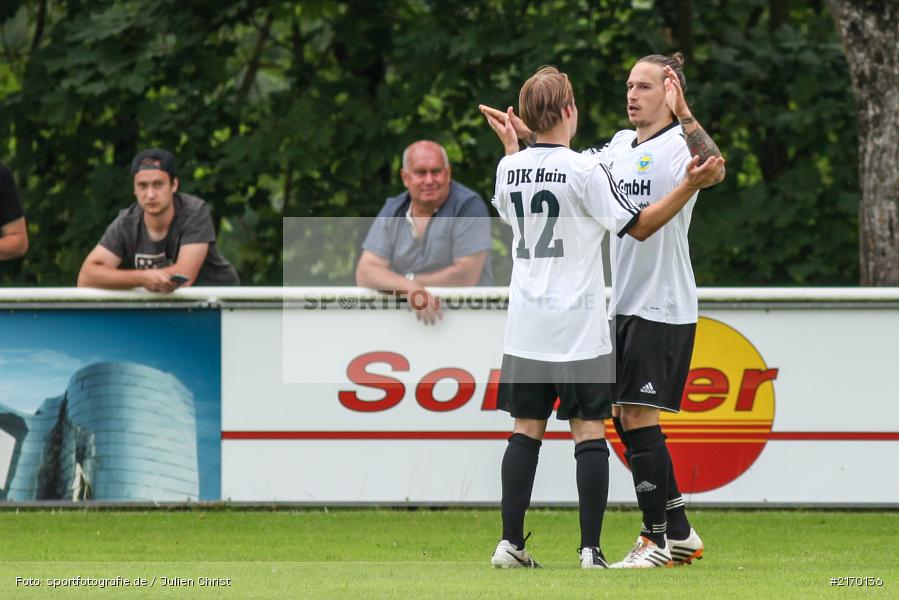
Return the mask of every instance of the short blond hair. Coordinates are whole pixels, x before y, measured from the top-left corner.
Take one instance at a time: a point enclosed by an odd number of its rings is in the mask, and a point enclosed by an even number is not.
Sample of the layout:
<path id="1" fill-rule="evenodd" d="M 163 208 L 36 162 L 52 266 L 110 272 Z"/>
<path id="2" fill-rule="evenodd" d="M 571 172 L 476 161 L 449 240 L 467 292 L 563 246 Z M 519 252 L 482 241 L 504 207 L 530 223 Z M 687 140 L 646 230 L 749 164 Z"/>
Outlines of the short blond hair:
<path id="1" fill-rule="evenodd" d="M 574 96 L 572 87 L 567 75 L 552 66 L 543 66 L 522 85 L 519 96 L 519 113 L 522 119 L 531 130 L 537 133 L 542 133 L 551 129 L 561 121 L 563 109 L 574 104 Z"/>

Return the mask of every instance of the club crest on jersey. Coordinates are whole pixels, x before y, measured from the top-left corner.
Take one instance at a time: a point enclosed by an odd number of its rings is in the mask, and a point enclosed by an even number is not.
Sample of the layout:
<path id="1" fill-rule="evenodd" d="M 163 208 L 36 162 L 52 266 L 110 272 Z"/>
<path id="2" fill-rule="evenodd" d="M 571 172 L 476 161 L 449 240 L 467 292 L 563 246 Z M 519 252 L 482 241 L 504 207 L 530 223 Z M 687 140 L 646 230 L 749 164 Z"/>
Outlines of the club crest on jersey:
<path id="1" fill-rule="evenodd" d="M 648 173 L 653 165 L 654 159 L 652 153 L 648 152 L 643 152 L 640 156 L 635 164 L 635 170 L 636 174 L 640 175 L 644 175 Z"/>

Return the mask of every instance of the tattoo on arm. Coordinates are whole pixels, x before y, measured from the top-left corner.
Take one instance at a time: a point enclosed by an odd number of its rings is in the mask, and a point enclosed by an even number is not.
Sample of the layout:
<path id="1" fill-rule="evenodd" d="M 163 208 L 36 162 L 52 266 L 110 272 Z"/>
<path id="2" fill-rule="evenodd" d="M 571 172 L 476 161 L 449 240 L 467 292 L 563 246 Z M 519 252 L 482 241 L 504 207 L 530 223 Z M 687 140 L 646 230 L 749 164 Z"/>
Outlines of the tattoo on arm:
<path id="1" fill-rule="evenodd" d="M 685 125 L 690 124 L 695 122 L 695 119 L 691 117 L 686 117 L 684 118 L 679 120 L 680 125 Z"/>
<path id="2" fill-rule="evenodd" d="M 716 157 L 721 155 L 719 149 L 711 138 L 702 128 L 699 128 L 686 135 L 686 140 L 691 156 L 699 155 L 700 159 L 700 164 L 702 164 L 710 157 Z"/>

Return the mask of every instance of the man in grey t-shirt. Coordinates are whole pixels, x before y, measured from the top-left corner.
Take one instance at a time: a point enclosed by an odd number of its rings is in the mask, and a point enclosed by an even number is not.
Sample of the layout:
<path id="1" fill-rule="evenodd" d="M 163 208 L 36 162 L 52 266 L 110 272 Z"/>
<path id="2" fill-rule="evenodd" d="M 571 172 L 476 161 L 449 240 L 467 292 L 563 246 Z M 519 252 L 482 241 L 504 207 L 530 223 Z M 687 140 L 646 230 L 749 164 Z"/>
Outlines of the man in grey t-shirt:
<path id="1" fill-rule="evenodd" d="M 451 287 L 458 286 L 492 285 L 492 274 L 489 252 L 491 246 L 490 221 L 485 203 L 478 194 L 459 183 L 451 181 L 451 169 L 443 146 L 431 141 L 417 141 L 404 150 L 401 176 L 407 192 L 388 199 L 366 237 L 356 272 L 357 285 L 407 295 L 418 319 L 432 325 L 441 316 L 438 299 L 425 290 L 425 286 Z"/>
<path id="2" fill-rule="evenodd" d="M 240 285 L 236 270 L 217 251 L 214 230 L 208 205 L 197 197 L 178 192 L 179 183 L 176 173 L 174 157 L 166 150 L 151 149 L 140 152 L 132 161 L 131 170 L 137 202 L 121 212 L 107 228 L 99 243 L 85 259 L 78 276 L 78 286 L 117 289 L 143 287 L 150 291 L 169 293 L 181 285 Z"/>

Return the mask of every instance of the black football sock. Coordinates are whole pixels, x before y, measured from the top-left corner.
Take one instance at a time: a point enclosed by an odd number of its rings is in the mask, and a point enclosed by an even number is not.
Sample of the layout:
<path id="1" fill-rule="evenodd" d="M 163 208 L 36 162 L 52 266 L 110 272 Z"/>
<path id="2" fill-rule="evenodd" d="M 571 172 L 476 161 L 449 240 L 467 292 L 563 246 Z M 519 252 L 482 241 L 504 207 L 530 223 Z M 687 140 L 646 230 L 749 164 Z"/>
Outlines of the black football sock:
<path id="1" fill-rule="evenodd" d="M 529 506 L 538 460 L 539 452 L 542 442 L 519 433 L 514 433 L 508 440 L 508 444 L 504 455 L 501 468 L 502 494 L 501 508 L 503 527 L 502 539 L 508 540 L 519 549 L 524 548 L 524 519 L 526 510 Z"/>
<path id="2" fill-rule="evenodd" d="M 619 417 L 613 417 L 612 419 L 614 427 L 622 444 L 625 448 L 624 457 L 627 464 L 630 465 L 630 458 L 631 454 L 630 449 L 630 444 L 627 433 L 624 429 Z"/>
<path id="3" fill-rule="evenodd" d="M 666 508 L 667 526 L 667 534 L 670 539 L 681 540 L 685 539 L 689 536 L 691 527 L 685 511 L 685 505 L 677 484 L 675 474 L 673 463 L 670 457 L 670 451 L 668 451 L 669 459 L 669 465 L 668 488 Z"/>
<path id="4" fill-rule="evenodd" d="M 657 425 L 630 430 L 627 433 L 631 446 L 631 468 L 638 504 L 643 514 L 643 529 L 640 533 L 661 547 L 665 547 L 667 489 L 670 460 L 661 427 Z"/>
<path id="5" fill-rule="evenodd" d="M 605 439 L 592 439 L 575 444 L 576 474 L 579 503 L 579 510 L 581 537 L 581 548 L 590 547 L 599 547 L 604 514 L 607 506 L 609 483 L 609 449 Z"/>

